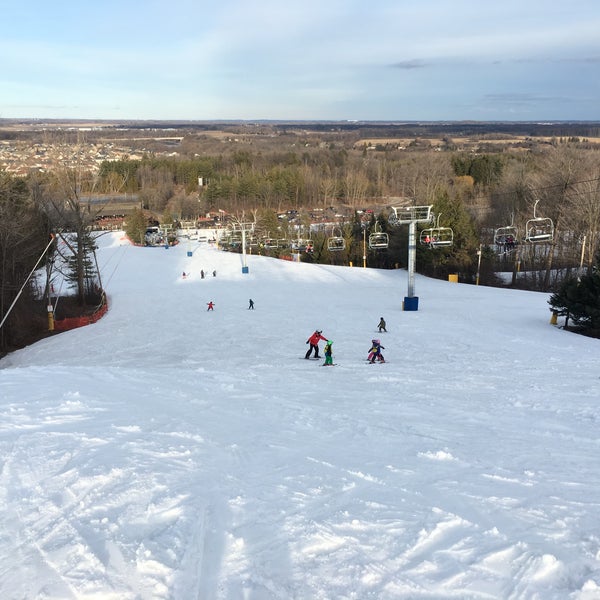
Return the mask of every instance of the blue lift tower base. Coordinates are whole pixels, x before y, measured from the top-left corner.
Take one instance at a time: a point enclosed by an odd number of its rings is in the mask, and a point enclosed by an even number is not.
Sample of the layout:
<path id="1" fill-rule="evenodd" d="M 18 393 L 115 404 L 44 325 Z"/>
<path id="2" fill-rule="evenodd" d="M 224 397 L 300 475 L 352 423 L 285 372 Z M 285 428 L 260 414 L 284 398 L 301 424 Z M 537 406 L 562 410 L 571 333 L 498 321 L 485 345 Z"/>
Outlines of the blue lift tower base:
<path id="1" fill-rule="evenodd" d="M 419 299 L 416 295 L 411 297 L 405 297 L 403 303 L 403 310 L 406 311 L 418 311 L 418 303 Z"/>

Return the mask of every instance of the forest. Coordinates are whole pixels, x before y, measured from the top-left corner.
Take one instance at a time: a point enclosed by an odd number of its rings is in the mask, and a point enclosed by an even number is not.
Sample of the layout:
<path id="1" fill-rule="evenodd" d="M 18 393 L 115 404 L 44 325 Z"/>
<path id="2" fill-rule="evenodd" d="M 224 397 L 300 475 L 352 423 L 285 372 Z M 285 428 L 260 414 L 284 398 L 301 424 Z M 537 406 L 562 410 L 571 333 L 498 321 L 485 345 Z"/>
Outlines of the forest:
<path id="1" fill-rule="evenodd" d="M 486 131 L 473 137 L 454 135 L 452 131 L 400 131 L 394 128 L 365 130 L 318 127 L 294 129 L 290 124 L 276 130 L 268 126 L 240 127 L 218 132 L 185 128 L 176 142 L 131 147 L 133 157 L 101 161 L 96 171 L 64 165 L 45 172 L 32 170 L 25 176 L 0 171 L 0 314 L 3 318 L 51 237 L 70 231 L 78 242 L 66 245 L 74 296 L 81 306 L 95 302 L 101 285 L 93 271 L 93 242 L 88 234 L 102 218 L 123 212 L 132 240 L 151 222 L 171 225 L 196 224 L 208 215 L 232 237 L 240 223 L 251 224 L 253 244 L 249 251 L 278 256 L 289 256 L 294 240 L 311 238 L 310 252 L 303 252 L 301 260 L 383 268 L 407 267 L 407 228 L 394 224 L 393 207 L 432 206 L 432 222 L 418 227 L 417 271 L 441 279 L 457 273 L 460 282 L 510 286 L 556 293 L 567 280 L 594 273 L 600 238 L 600 145 L 595 139 L 577 135 L 532 137 L 527 132 Z M 44 326 L 45 314 L 39 311 L 40 298 L 49 291 L 27 286 L 0 333 L 0 350 L 27 344 L 29 322 Z M 423 243 L 422 230 L 436 229 L 452 232 L 450 245 Z M 386 235 L 385 247 L 366 244 L 374 232 Z M 343 246 L 332 252 L 327 242 L 334 236 L 344 240 Z M 112 200 L 126 196 L 133 202 L 126 208 Z M 52 263 L 56 245 L 51 246 L 45 263 Z M 587 127 L 583 133 L 597 133 L 597 127 Z M 271 238 L 282 241 L 277 244 L 263 243 Z M 95 143 L 78 137 L 78 144 Z M 239 251 L 239 245 L 230 244 L 230 250 Z"/>

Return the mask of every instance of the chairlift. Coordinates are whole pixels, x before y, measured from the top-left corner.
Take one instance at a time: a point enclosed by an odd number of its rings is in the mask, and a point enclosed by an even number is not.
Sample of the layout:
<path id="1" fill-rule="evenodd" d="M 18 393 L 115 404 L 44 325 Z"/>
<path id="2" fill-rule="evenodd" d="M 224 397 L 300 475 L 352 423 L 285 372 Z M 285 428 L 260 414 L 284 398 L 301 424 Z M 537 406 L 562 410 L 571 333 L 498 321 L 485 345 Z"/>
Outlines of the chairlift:
<path id="1" fill-rule="evenodd" d="M 449 227 L 440 227 L 439 224 L 440 213 L 437 218 L 437 222 L 436 226 L 422 230 L 420 236 L 420 243 L 427 246 L 432 249 L 436 248 L 449 247 L 453 246 L 453 230 Z"/>
<path id="2" fill-rule="evenodd" d="M 375 225 L 375 231 L 370 234 L 368 243 L 370 249 L 387 249 L 389 244 L 389 237 L 387 233 L 381 232 L 380 227 L 377 222 Z"/>
<path id="3" fill-rule="evenodd" d="M 376 232 L 378 233 L 373 233 L 369 235 L 369 249 L 387 249 L 389 245 L 389 234 L 381 232 Z"/>
<path id="4" fill-rule="evenodd" d="M 512 225 L 510 226 L 500 227 L 495 230 L 494 235 L 494 243 L 500 253 L 503 254 L 510 252 L 516 248 L 518 237 L 518 228 Z"/>
<path id="5" fill-rule="evenodd" d="M 335 229 L 332 233 L 332 236 L 327 239 L 327 249 L 334 252 L 337 251 L 341 251 L 345 250 L 346 246 L 345 239 L 340 235 L 335 236 Z"/>
<path id="6" fill-rule="evenodd" d="M 310 239 L 297 238 L 299 239 L 292 241 L 291 245 L 291 249 L 295 252 L 312 252 L 313 246 L 313 241 Z"/>
<path id="7" fill-rule="evenodd" d="M 547 218 L 535 218 L 527 221 L 526 228 L 526 234 L 525 241 L 532 243 L 549 243 L 553 241 L 554 231 L 552 219 Z"/>
<path id="8" fill-rule="evenodd" d="M 537 203 L 540 201 L 538 199 L 534 205 L 534 216 L 526 222 L 525 235 L 525 241 L 531 243 L 552 243 L 554 236 L 554 227 L 552 219 L 545 217 L 537 217 L 536 212 Z"/>

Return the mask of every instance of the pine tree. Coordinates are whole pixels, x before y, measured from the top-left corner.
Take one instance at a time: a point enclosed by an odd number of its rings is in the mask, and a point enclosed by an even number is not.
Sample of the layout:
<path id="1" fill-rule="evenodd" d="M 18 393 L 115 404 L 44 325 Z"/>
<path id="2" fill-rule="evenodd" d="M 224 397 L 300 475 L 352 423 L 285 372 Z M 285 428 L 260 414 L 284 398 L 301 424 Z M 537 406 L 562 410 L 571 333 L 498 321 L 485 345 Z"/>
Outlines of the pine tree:
<path id="1" fill-rule="evenodd" d="M 142 245 L 144 244 L 144 238 L 147 225 L 147 220 L 142 210 L 140 209 L 135 209 L 127 218 L 125 231 L 130 240 L 137 244 L 138 243 Z"/>
<path id="2" fill-rule="evenodd" d="M 96 297 L 101 290 L 98 271 L 95 256 L 95 252 L 97 246 L 93 237 L 89 231 L 84 231 L 77 238 L 70 241 L 69 246 L 73 252 L 67 259 L 68 271 L 65 278 L 74 286 L 78 288 L 78 293 L 82 287 L 84 301 L 79 304 L 86 304 L 88 298 L 96 302 Z"/>
<path id="3" fill-rule="evenodd" d="M 549 302 L 551 309 L 559 316 L 566 316 L 565 327 L 567 327 L 569 319 L 584 332 L 589 333 L 600 332 L 600 257 L 591 273 L 578 278 L 572 277 L 564 281 L 557 292 L 552 295 Z"/>

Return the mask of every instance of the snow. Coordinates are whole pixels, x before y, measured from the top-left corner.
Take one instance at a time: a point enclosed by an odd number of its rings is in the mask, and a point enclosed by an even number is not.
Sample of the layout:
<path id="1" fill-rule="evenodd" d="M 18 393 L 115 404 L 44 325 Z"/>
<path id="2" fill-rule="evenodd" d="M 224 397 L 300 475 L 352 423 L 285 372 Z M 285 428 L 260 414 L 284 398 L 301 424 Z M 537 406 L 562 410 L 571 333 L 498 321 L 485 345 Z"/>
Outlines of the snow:
<path id="1" fill-rule="evenodd" d="M 549 324 L 548 294 L 487 288 L 415 277 L 419 311 L 401 311 L 407 288 L 407 272 L 302 264 L 248 255 L 248 273 L 242 273 L 243 257 L 196 243 L 189 258 L 186 244 L 167 249 L 134 247 L 118 232 L 100 237 L 98 257 L 111 308 L 105 317 L 95 324 L 46 339 L 0 360 L 0 446 L 2 461 L 0 495 L 0 597 L 4 599 L 200 599 L 204 600 L 333 599 L 600 599 L 599 341 L 571 334 Z M 317 328 L 333 341 L 334 368 L 303 359 L 306 338 Z M 372 337 L 381 338 L 387 363 L 370 365 L 366 360 Z M 376 333 L 380 315 L 386 318 L 388 333 Z"/>

